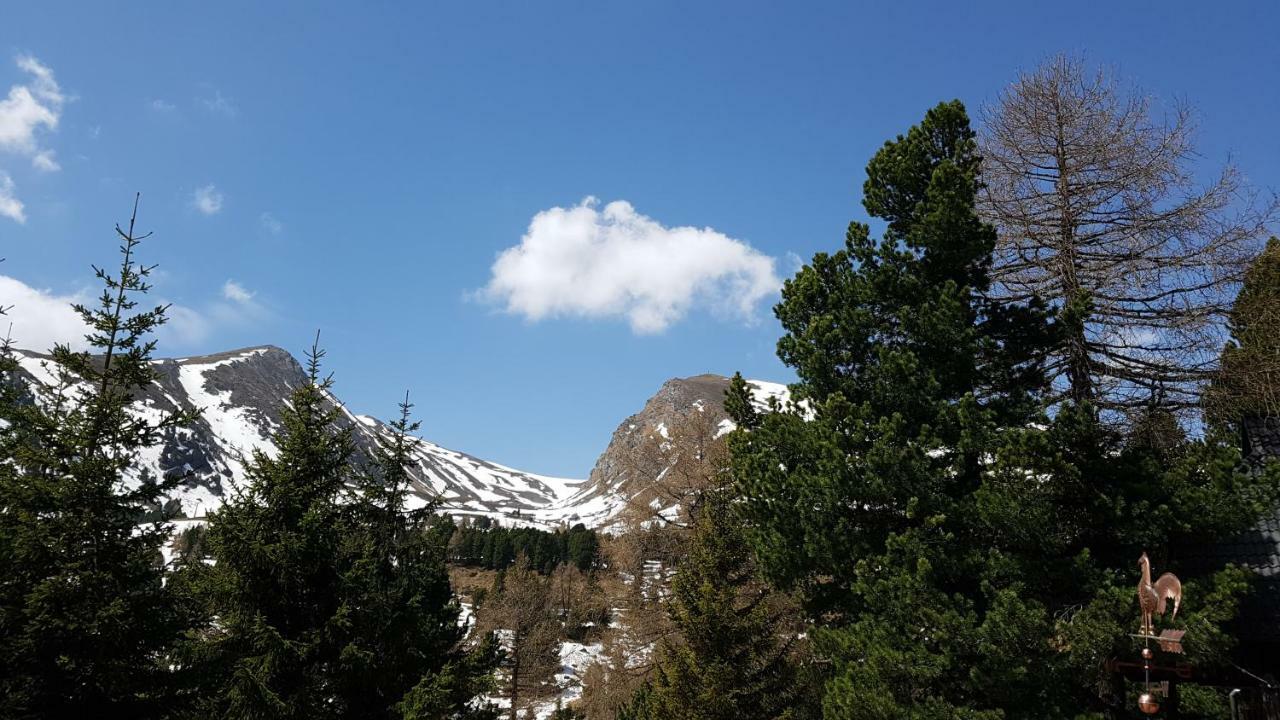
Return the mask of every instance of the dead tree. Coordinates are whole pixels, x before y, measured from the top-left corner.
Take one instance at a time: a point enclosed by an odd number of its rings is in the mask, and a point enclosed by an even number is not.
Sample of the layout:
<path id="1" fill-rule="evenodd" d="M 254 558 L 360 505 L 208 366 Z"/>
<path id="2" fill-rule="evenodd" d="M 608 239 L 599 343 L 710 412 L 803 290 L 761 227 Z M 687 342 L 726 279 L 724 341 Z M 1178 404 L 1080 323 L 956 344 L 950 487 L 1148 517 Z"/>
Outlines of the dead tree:
<path id="1" fill-rule="evenodd" d="M 559 669 L 561 626 L 552 597 L 550 582 L 531 568 L 527 557 L 522 552 L 515 564 L 500 575 L 500 584 L 496 585 L 478 614 L 479 626 L 483 631 L 496 631 L 503 637 L 505 654 L 502 665 L 504 672 L 500 682 L 504 694 L 510 702 L 510 719 L 518 720 L 522 708 L 532 700 L 549 693 L 553 689 L 555 672 Z"/>
<path id="2" fill-rule="evenodd" d="M 1278 209 L 1276 198 L 1249 191 L 1237 167 L 1228 163 L 1205 185 L 1194 180 L 1194 117 L 1185 104 L 1176 104 L 1160 116 L 1149 98 L 1120 84 L 1106 72 L 1089 70 L 1081 59 L 1059 56 L 1017 79 L 984 114 L 982 212 L 999 231 L 994 291 L 1016 303 L 1037 295 L 1059 310 L 1065 339 L 1051 359 L 1050 369 L 1063 396 L 1118 416 L 1156 400 L 1166 409 L 1175 410 L 1195 405 L 1224 340 L 1223 321 L 1248 261 L 1256 255 Z"/>

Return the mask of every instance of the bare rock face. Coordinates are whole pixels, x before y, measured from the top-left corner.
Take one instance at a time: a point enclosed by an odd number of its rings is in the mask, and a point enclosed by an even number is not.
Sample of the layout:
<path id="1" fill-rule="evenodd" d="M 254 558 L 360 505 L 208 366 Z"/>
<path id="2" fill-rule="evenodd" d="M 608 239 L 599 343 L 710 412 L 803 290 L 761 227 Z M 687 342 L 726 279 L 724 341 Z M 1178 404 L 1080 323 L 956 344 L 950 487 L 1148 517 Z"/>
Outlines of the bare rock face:
<path id="1" fill-rule="evenodd" d="M 608 507 L 607 517 L 615 517 L 628 503 L 640 500 L 656 514 L 669 510 L 672 500 L 652 494 L 653 486 L 673 467 L 681 445 L 690 442 L 722 442 L 722 437 L 735 427 L 724 411 L 724 396 L 730 384 L 729 378 L 712 373 L 668 380 L 640 411 L 624 420 L 615 431 L 608 446 L 597 461 L 585 485 L 575 498 L 577 503 Z M 760 381 L 748 381 L 752 388 L 754 404 L 762 410 L 767 408 L 770 397 L 786 400 L 786 386 Z"/>
<path id="2" fill-rule="evenodd" d="M 693 412 L 711 413 L 716 421 L 729 422 L 723 408 L 724 393 L 729 388 L 729 379 L 720 375 L 705 374 L 688 378 L 668 380 L 640 411 L 626 418 L 613 433 L 610 443 L 595 464 L 586 485 L 583 499 L 610 498 L 614 505 L 620 506 L 655 480 L 653 476 L 636 476 L 638 468 L 652 466 L 654 458 L 637 458 L 636 453 L 653 452 L 652 438 L 664 435 L 687 414 Z"/>

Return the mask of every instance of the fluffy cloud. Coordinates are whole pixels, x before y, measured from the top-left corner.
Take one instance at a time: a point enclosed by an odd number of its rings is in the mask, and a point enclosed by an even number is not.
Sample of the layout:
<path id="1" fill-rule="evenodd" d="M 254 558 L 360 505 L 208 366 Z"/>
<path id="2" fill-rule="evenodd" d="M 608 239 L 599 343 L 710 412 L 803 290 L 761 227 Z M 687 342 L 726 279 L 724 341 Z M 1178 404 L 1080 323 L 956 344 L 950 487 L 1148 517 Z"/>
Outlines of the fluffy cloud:
<path id="1" fill-rule="evenodd" d="M 236 281 L 229 279 L 224 283 L 222 290 L 223 297 L 228 300 L 238 303 L 244 304 L 252 301 L 254 293 L 249 291 Z"/>
<path id="2" fill-rule="evenodd" d="M 191 202 L 193 207 L 200 212 L 206 215 L 214 215 L 222 209 L 224 198 L 221 192 L 217 190 L 215 186 L 211 184 L 196 189 L 193 194 Z"/>
<path id="3" fill-rule="evenodd" d="M 501 252 L 492 267 L 491 279 L 478 295 L 510 312 L 534 321 L 553 317 L 626 318 L 636 334 L 661 333 L 696 306 L 703 306 L 717 314 L 753 319 L 758 302 L 776 292 L 782 283 L 775 271 L 775 260 L 742 242 L 710 228 L 668 227 L 638 212 L 626 201 L 614 201 L 600 208 L 596 198 L 588 198 L 574 208 L 552 208 L 536 214 L 520 244 Z"/>
<path id="4" fill-rule="evenodd" d="M 16 347 L 44 352 L 57 343 L 65 343 L 78 350 L 86 347 L 84 337 L 87 330 L 80 317 L 71 307 L 74 302 L 92 306 L 97 300 L 96 294 L 88 290 L 65 294 L 34 288 L 15 278 L 0 275 L 0 307 L 11 308 L 6 315 L 0 317 L 0 338 L 11 328 L 11 337 Z M 203 346 L 220 332 L 259 322 L 270 316 L 253 298 L 254 293 L 229 280 L 223 287 L 224 299 L 205 303 L 199 309 L 177 304 L 168 304 L 167 321 L 157 332 L 162 349 L 173 348 L 179 351 Z M 140 309 L 151 306 L 152 302 L 142 302 Z M 164 304 L 163 298 L 156 298 L 154 302 Z"/>
<path id="5" fill-rule="evenodd" d="M 19 56 L 16 61 L 18 68 L 31 76 L 28 83 L 12 85 L 5 100 L 0 100 L 0 150 L 18 154 L 31 158 L 33 165 L 38 169 L 48 171 L 59 169 L 51 150 L 41 147 L 37 139 L 38 132 L 56 130 L 66 98 L 57 84 L 51 69 L 29 56 Z"/>
<path id="6" fill-rule="evenodd" d="M 77 349 L 84 348 L 83 337 L 87 330 L 80 317 L 71 307 L 71 303 L 83 303 L 89 300 L 88 294 L 84 292 L 68 295 L 58 295 L 46 290 L 33 288 L 12 277 L 0 275 L 0 305 L 11 308 L 6 316 L 0 319 L 0 334 L 7 330 L 16 347 L 44 351 L 50 348 L 56 343 L 66 343 Z"/>
<path id="7" fill-rule="evenodd" d="M 0 171 L 0 216 L 7 217 L 21 224 L 25 222 L 24 204 L 14 196 L 14 183 L 7 173 Z"/>

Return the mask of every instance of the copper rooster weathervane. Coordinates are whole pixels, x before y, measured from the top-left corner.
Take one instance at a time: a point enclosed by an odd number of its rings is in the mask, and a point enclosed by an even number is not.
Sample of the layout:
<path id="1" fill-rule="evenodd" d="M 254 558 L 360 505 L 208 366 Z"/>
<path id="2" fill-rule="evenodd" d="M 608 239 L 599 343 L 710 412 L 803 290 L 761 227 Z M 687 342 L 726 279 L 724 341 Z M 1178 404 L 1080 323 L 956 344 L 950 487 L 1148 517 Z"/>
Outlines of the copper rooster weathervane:
<path id="1" fill-rule="evenodd" d="M 1138 637 L 1143 639 L 1144 646 L 1142 650 L 1144 681 L 1144 691 L 1138 696 L 1138 706 L 1142 712 L 1150 715 L 1160 711 L 1159 696 L 1151 691 L 1150 674 L 1154 654 L 1149 646 L 1150 640 L 1156 640 L 1165 653 L 1183 653 L 1181 642 L 1185 630 L 1164 629 L 1157 637 L 1154 627 L 1153 616 L 1158 615 L 1163 618 L 1169 600 L 1173 600 L 1173 609 L 1170 619 L 1175 619 L 1182 600 L 1182 588 L 1180 580 L 1171 573 L 1165 573 L 1152 583 L 1150 561 L 1145 551 L 1138 560 L 1141 576 L 1137 589 L 1141 618 L 1141 625 Z"/>
<path id="2" fill-rule="evenodd" d="M 1141 569 L 1141 577 L 1138 587 L 1138 595 L 1142 616 L 1141 634 L 1154 637 L 1153 614 L 1163 617 L 1167 606 L 1167 601 L 1172 599 L 1174 603 L 1171 619 L 1175 619 L 1181 602 L 1182 589 L 1180 580 L 1171 573 L 1164 573 L 1153 583 L 1151 579 L 1151 568 L 1148 556 L 1144 551 L 1138 562 Z"/>

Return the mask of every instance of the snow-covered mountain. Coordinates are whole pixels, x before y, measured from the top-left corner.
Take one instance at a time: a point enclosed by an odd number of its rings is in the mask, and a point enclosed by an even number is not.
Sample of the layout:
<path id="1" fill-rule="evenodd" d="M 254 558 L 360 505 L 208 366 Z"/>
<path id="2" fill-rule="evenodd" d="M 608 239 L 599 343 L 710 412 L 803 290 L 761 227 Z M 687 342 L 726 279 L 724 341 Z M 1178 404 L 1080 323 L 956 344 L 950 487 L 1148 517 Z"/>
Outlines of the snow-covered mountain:
<path id="1" fill-rule="evenodd" d="M 271 345 L 204 356 L 157 360 L 158 381 L 137 399 L 135 412 L 157 415 L 169 410 L 198 408 L 202 414 L 194 424 L 171 432 L 161 445 L 142 452 L 138 466 L 158 475 L 183 475 L 183 482 L 173 496 L 187 517 L 199 517 L 220 505 L 244 477 L 244 467 L 254 451 L 276 453 L 270 437 L 280 424 L 280 411 L 292 391 L 306 380 L 303 368 L 288 352 Z M 721 403 L 727 378 L 706 375 L 667 382 L 642 411 L 623 422 L 587 480 L 551 477 L 510 468 L 422 440 L 417 443 L 412 476 L 411 504 L 438 497 L 442 509 L 450 514 L 485 516 L 510 524 L 550 526 L 582 522 L 590 527 L 605 527 L 645 479 L 619 476 L 617 457 L 633 449 L 641 433 L 659 431 L 661 425 L 697 404 L 723 418 Z M 352 429 L 361 456 L 391 432 L 381 420 L 343 410 L 342 424 Z M 48 384 L 54 380 L 47 355 L 19 351 L 21 367 L 32 379 Z M 758 396 L 786 391 L 783 386 L 759 382 Z"/>

